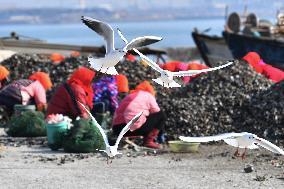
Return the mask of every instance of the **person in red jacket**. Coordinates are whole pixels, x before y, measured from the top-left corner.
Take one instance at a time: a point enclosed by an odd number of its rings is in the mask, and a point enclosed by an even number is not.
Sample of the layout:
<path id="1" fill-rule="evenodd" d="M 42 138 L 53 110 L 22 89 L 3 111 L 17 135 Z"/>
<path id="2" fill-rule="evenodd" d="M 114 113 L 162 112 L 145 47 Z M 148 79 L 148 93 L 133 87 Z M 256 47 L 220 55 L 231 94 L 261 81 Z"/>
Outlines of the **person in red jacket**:
<path id="1" fill-rule="evenodd" d="M 71 77 L 67 81 L 57 88 L 50 101 L 48 105 L 47 112 L 47 116 L 51 114 L 62 114 L 67 116 L 75 120 L 78 116 L 84 118 L 90 117 L 83 107 L 78 104 L 78 101 L 87 107 L 90 111 L 93 107 L 93 95 L 94 97 L 92 86 L 92 81 L 95 76 L 95 72 L 85 67 L 80 67 L 72 73 Z"/>
<path id="2" fill-rule="evenodd" d="M 284 78 L 284 73 L 283 71 L 268 64 L 264 63 L 264 62 L 261 58 L 258 53 L 254 52 L 250 52 L 242 58 L 244 60 L 253 67 L 256 72 L 261 74 L 267 78 L 274 82 L 279 82 L 283 80 Z"/>
<path id="3" fill-rule="evenodd" d="M 276 83 L 282 81 L 284 78 L 284 72 L 281 70 L 270 65 L 263 62 L 263 61 L 262 59 L 259 63 L 259 65 L 261 65 L 263 69 L 262 74 L 263 75 L 267 78 L 271 80 Z"/>
<path id="4" fill-rule="evenodd" d="M 241 59 L 244 60 L 258 73 L 262 74 L 263 70 L 262 66 L 260 64 L 259 66 L 259 61 L 260 63 L 261 59 L 258 53 L 254 52 L 250 52 L 248 53 Z"/>

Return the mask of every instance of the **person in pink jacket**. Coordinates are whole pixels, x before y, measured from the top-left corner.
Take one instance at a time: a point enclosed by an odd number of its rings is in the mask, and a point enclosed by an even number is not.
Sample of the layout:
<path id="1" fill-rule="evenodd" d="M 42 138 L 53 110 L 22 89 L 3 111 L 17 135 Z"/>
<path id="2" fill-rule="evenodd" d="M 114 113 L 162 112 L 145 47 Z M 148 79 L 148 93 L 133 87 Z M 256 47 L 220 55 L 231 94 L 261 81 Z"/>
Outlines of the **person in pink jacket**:
<path id="1" fill-rule="evenodd" d="M 16 80 L 7 85 L 0 90 L 0 105 L 5 106 L 5 110 L 6 110 L 9 116 L 13 113 L 14 105 L 18 104 L 27 105 L 32 104 L 36 105 L 38 111 L 45 111 L 47 107 L 46 91 L 52 88 L 52 84 L 51 80 L 48 74 L 43 72 L 36 72 L 31 75 L 30 75 L 28 79 L 22 79 Z"/>
<path id="2" fill-rule="evenodd" d="M 115 135 L 119 135 L 120 132 L 127 123 L 137 114 L 141 111 L 143 111 L 143 114 L 124 136 L 144 136 L 144 141 L 143 145 L 150 148 L 160 148 L 159 144 L 154 142 L 156 138 L 159 134 L 161 130 L 162 133 L 164 129 L 165 116 L 164 112 L 160 110 L 155 98 L 155 92 L 153 86 L 147 81 L 145 81 L 136 86 L 135 90 L 132 90 L 129 95 L 126 96 L 121 102 L 118 108 L 116 109 L 113 120 L 112 129 Z"/>

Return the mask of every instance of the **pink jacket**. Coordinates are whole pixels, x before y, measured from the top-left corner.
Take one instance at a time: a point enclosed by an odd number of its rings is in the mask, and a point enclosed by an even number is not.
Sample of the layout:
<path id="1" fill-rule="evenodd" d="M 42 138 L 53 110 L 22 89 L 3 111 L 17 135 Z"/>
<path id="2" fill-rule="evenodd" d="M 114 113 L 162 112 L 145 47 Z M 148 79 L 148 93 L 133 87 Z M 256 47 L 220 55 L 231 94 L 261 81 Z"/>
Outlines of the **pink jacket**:
<path id="1" fill-rule="evenodd" d="M 121 102 L 118 108 L 116 109 L 113 120 L 113 126 L 125 123 L 127 123 L 137 114 L 141 111 L 143 111 L 143 113 L 139 119 L 138 120 L 130 129 L 130 132 L 139 128 L 146 122 L 147 116 L 152 113 L 159 112 L 160 110 L 159 106 L 158 105 L 154 96 L 148 92 L 144 91 L 137 91 L 139 92 L 132 93 L 125 97 Z"/>
<path id="2" fill-rule="evenodd" d="M 25 105 L 29 102 L 30 98 L 34 97 L 35 101 L 37 105 L 41 104 L 45 104 L 47 103 L 46 96 L 46 92 L 45 90 L 39 81 L 35 81 L 26 87 L 22 87 L 21 90 L 22 100 L 22 104 Z"/>

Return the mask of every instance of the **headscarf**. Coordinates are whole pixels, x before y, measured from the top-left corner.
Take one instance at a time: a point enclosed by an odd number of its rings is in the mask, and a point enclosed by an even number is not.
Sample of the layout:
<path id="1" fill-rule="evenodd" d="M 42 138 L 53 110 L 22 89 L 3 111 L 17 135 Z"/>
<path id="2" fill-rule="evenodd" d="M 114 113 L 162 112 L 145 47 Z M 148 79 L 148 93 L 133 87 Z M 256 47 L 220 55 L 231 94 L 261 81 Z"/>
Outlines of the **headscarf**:
<path id="1" fill-rule="evenodd" d="M 122 93 L 126 93 L 130 91 L 129 90 L 128 80 L 126 76 L 122 74 L 117 75 L 114 77 L 116 77 L 116 81 L 118 89 L 118 92 Z"/>
<path id="2" fill-rule="evenodd" d="M 248 63 L 254 68 L 257 73 L 262 73 L 263 71 L 263 69 L 261 65 L 259 65 L 259 63 L 261 60 L 261 59 L 258 53 L 254 52 L 250 52 L 246 54 L 242 59 L 246 61 Z"/>
<path id="3" fill-rule="evenodd" d="M 67 82 L 68 84 L 75 83 L 82 87 L 87 94 L 86 97 L 86 101 L 89 107 L 92 109 L 93 105 L 93 95 L 94 97 L 92 86 L 92 81 L 95 76 L 95 72 L 85 67 L 80 67 L 74 71 Z"/>
<path id="4" fill-rule="evenodd" d="M 176 65 L 176 71 L 187 71 L 188 65 L 188 64 L 181 62 L 177 62 Z"/>
<path id="5" fill-rule="evenodd" d="M 136 61 L 136 57 L 133 55 L 129 53 L 127 53 L 125 57 L 127 61 L 133 62 Z"/>
<path id="6" fill-rule="evenodd" d="M 143 90 L 141 91 L 145 91 L 148 92 L 154 96 L 155 96 L 156 93 L 153 87 L 149 82 L 145 80 L 146 81 L 144 81 L 138 85 L 137 85 L 135 89 L 130 91 L 130 93 L 132 93 L 137 92 Z"/>
<path id="7" fill-rule="evenodd" d="M 62 54 L 58 53 L 53 53 L 52 55 L 51 53 L 50 59 L 53 63 L 58 64 L 64 60 L 65 58 Z"/>
<path id="8" fill-rule="evenodd" d="M 72 56 L 70 57 L 79 57 L 80 56 L 80 52 L 78 51 L 72 51 L 70 55 Z"/>
<path id="9" fill-rule="evenodd" d="M 173 72 L 176 70 L 176 62 L 168 62 L 163 65 L 163 69 L 166 70 Z"/>
<path id="10" fill-rule="evenodd" d="M 263 70 L 262 75 L 263 75 L 267 78 L 276 83 L 281 81 L 284 80 L 284 71 L 281 70 L 268 64 L 267 64 L 262 60 L 260 60 L 259 65 L 260 66 L 262 66 Z"/>
<path id="11" fill-rule="evenodd" d="M 200 70 L 209 68 L 209 67 L 203 64 L 192 62 L 194 63 L 189 63 L 188 66 L 188 70 Z M 190 79 L 195 78 L 202 74 L 206 73 L 207 72 L 202 72 L 204 73 L 197 74 L 190 76 L 192 78 Z"/>
<path id="12" fill-rule="evenodd" d="M 1 81 L 6 78 L 8 77 L 9 73 L 9 72 L 4 66 L 0 65 L 0 81 Z"/>
<path id="13" fill-rule="evenodd" d="M 30 80 L 35 80 L 36 82 L 36 80 L 40 82 L 44 88 L 45 90 L 49 90 L 52 86 L 52 83 L 48 74 L 44 72 L 36 72 L 31 75 L 29 77 Z"/>
<path id="14" fill-rule="evenodd" d="M 209 67 L 203 64 L 201 64 L 193 62 L 194 63 L 189 63 L 188 66 L 188 70 L 198 70 L 205 69 L 209 68 Z"/>

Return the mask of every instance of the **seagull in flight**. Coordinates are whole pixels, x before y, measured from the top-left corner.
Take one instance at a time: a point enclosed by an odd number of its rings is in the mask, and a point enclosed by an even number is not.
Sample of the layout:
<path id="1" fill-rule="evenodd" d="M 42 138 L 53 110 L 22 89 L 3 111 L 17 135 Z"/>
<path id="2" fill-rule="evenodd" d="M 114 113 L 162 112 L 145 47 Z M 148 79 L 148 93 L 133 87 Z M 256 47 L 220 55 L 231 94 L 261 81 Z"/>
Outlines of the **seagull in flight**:
<path id="1" fill-rule="evenodd" d="M 272 143 L 262 138 L 261 138 L 254 134 L 246 132 L 241 132 L 243 133 L 226 133 L 218 135 L 213 136 L 199 137 L 188 137 L 180 136 L 179 139 L 186 142 L 206 142 L 223 140 L 226 143 L 232 146 L 237 148 L 236 152 L 234 154 L 235 156 L 239 156 L 239 148 L 243 148 L 245 149 L 242 155 L 241 154 L 242 159 L 244 159 L 246 154 L 247 149 L 256 149 L 260 146 L 272 152 L 279 154 L 284 155 L 284 151 L 280 148 Z"/>
<path id="2" fill-rule="evenodd" d="M 168 88 L 175 87 L 180 87 L 182 86 L 175 81 L 173 79 L 174 76 L 179 77 L 190 76 L 205 72 L 213 71 L 216 70 L 221 69 L 230 65 L 234 63 L 232 62 L 228 62 L 227 64 L 220 66 L 212 68 L 199 70 L 191 70 L 185 71 L 173 72 L 166 70 L 164 70 L 161 68 L 153 61 L 146 56 L 141 53 L 140 51 L 135 48 L 132 49 L 141 57 L 141 58 L 145 60 L 148 65 L 153 69 L 157 71 L 161 74 L 161 77 L 152 80 L 159 84 L 163 86 Z M 126 39 L 118 27 L 117 29 L 118 33 L 122 40 L 127 44 L 128 44 L 128 40 Z"/>
<path id="3" fill-rule="evenodd" d="M 104 152 L 107 154 L 108 158 L 113 158 L 117 155 L 122 153 L 119 153 L 118 150 L 118 146 L 123 136 L 130 128 L 140 117 L 143 113 L 143 111 L 142 111 L 135 116 L 134 116 L 132 120 L 128 122 L 126 126 L 122 129 L 117 139 L 116 140 L 115 145 L 111 146 L 109 143 L 107 136 L 104 131 L 102 127 L 100 126 L 96 120 L 84 105 L 78 101 L 86 111 L 88 113 L 92 120 L 95 124 L 99 130 L 103 138 L 105 145 L 106 149 L 104 150 L 99 150 Z"/>
<path id="4" fill-rule="evenodd" d="M 156 79 L 152 79 L 152 80 L 166 88 L 176 87 L 180 87 L 182 86 L 172 79 L 175 77 L 181 77 L 190 76 L 205 72 L 213 71 L 224 68 L 232 64 L 233 64 L 233 62 L 229 62 L 223 65 L 217 67 L 199 70 L 193 70 L 174 72 L 169 71 L 161 68 L 153 61 L 139 51 L 135 48 L 133 50 L 143 59 L 144 59 L 149 66 L 161 74 L 161 76 L 160 77 Z"/>
<path id="5" fill-rule="evenodd" d="M 114 46 L 114 32 L 111 26 L 110 25 L 106 23 L 89 17 L 83 16 L 82 17 L 82 22 L 98 34 L 103 37 L 106 43 L 106 52 L 105 57 L 99 58 L 92 57 L 88 57 L 88 61 L 93 69 L 94 69 L 103 73 L 105 73 L 113 75 L 118 75 L 118 73 L 115 68 L 114 66 L 122 59 L 127 52 L 127 51 L 132 49 L 135 48 L 149 45 L 157 42 L 163 39 L 160 37 L 152 36 L 148 36 L 138 37 L 134 39 L 125 45 L 123 48 L 119 49 L 115 49 Z"/>

